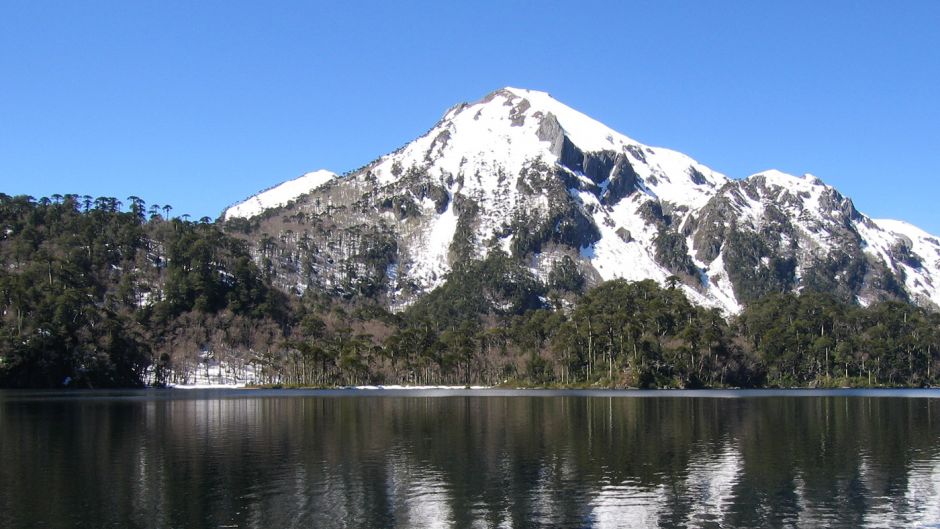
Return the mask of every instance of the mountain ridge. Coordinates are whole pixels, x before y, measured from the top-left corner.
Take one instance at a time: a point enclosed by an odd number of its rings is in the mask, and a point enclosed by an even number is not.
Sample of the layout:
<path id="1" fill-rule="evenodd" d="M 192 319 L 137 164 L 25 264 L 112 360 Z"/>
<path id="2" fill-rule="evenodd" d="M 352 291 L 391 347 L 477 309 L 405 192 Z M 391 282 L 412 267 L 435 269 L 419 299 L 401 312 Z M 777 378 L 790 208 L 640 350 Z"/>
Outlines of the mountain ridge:
<path id="1" fill-rule="evenodd" d="M 544 283 L 552 269 L 565 258 L 574 260 L 589 284 L 616 278 L 632 280 L 653 279 L 662 284 L 676 276 L 685 294 L 695 303 L 735 314 L 749 301 L 769 292 L 811 289 L 834 291 L 842 299 L 865 304 L 884 299 L 903 299 L 934 308 L 940 305 L 940 243 L 936 237 L 888 220 L 879 224 L 856 210 L 852 201 L 814 175 L 794 176 L 772 169 L 734 180 L 675 150 L 644 145 L 569 107 L 544 92 L 507 87 L 494 91 L 475 103 L 456 104 L 423 136 L 343 177 L 328 179 L 234 224 L 233 230 L 251 241 L 256 261 L 269 262 L 282 287 L 299 293 L 311 286 L 351 295 L 381 296 L 390 307 L 403 307 L 440 285 L 456 264 L 501 250 L 523 263 Z"/>

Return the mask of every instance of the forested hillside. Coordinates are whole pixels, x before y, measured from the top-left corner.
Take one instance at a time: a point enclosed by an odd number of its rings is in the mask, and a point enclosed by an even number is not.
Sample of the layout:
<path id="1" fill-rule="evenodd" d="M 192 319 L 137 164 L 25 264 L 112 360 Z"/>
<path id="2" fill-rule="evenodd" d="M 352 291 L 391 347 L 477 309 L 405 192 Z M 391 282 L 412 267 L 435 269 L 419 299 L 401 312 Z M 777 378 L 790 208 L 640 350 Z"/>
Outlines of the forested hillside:
<path id="1" fill-rule="evenodd" d="M 736 387 L 848 385 L 920 386 L 937 383 L 940 314 L 902 302 L 881 302 L 863 308 L 808 289 L 801 294 L 773 294 L 749 303 L 738 316 L 727 320 L 720 311 L 692 305 L 680 289 L 681 277 L 671 277 L 663 287 L 652 281 L 607 281 L 589 288 L 574 262 L 560 260 L 543 283 L 507 254 L 495 249 L 483 260 L 462 260 L 453 267 L 441 286 L 394 314 L 366 295 L 338 298 L 311 287 L 301 297 L 274 289 L 272 274 L 256 267 L 242 241 L 226 235 L 215 222 L 172 216 L 170 206 L 147 205 L 140 199 L 91 198 L 69 195 L 40 198 L 0 196 L 0 387 L 127 387 L 185 381 L 210 361 L 220 362 L 235 375 L 249 368 L 263 381 L 280 384 L 328 386 L 365 383 L 567 385 L 613 387 Z"/>
<path id="2" fill-rule="evenodd" d="M 0 329 L 0 385 L 18 387 L 76 386 L 81 387 L 139 386 L 147 367 L 158 367 L 158 381 L 169 375 L 168 366 L 188 363 L 202 350 L 253 346 L 256 333 L 274 329 L 263 341 L 279 335 L 288 310 L 284 296 L 268 287 L 242 246 L 205 219 L 198 222 L 169 217 L 170 207 L 151 206 L 148 211 L 142 199 L 130 196 L 126 210 L 116 198 L 93 198 L 70 195 L 39 199 L 0 195 L 0 302 L 3 317 Z"/>

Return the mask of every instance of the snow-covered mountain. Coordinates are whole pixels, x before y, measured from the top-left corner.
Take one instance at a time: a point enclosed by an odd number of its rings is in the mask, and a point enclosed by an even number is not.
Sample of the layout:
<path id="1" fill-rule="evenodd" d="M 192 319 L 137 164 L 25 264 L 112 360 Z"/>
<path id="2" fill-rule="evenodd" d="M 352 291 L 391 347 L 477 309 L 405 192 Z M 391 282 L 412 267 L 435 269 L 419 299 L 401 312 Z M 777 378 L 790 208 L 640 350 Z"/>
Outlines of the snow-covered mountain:
<path id="1" fill-rule="evenodd" d="M 677 280 L 693 302 L 735 313 L 747 302 L 770 292 L 816 288 L 865 304 L 884 298 L 899 298 L 934 307 L 940 306 L 940 240 L 901 221 L 873 220 L 858 212 L 850 200 L 814 176 L 767 171 L 739 180 L 731 179 L 676 151 L 644 145 L 559 102 L 543 92 L 504 87 L 475 103 L 453 106 L 429 132 L 400 149 L 340 178 L 323 171 L 280 185 L 225 211 L 224 219 L 245 218 L 231 228 L 253 240 L 258 259 L 273 271 L 282 286 L 299 292 L 312 285 L 349 294 L 382 296 L 391 306 L 401 306 L 441 284 L 455 264 L 500 250 L 520 260 L 544 281 L 562 261 L 574 262 L 590 283 L 616 278 Z"/>
<path id="2" fill-rule="evenodd" d="M 280 207 L 301 196 L 314 190 L 338 175 L 325 169 L 307 173 L 295 179 L 284 182 L 250 197 L 244 201 L 229 207 L 222 214 L 223 220 L 229 220 L 233 218 L 248 218 L 259 215 L 266 210 Z"/>

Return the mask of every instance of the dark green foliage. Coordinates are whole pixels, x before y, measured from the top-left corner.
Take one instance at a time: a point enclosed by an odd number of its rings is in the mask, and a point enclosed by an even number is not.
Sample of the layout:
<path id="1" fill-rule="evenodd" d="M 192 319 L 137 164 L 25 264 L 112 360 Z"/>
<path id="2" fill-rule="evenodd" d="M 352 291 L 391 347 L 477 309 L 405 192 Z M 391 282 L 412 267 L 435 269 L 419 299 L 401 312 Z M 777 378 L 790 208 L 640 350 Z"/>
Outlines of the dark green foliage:
<path id="1" fill-rule="evenodd" d="M 737 224 L 733 216 L 731 204 L 727 197 L 715 196 L 703 210 L 698 218 L 692 219 L 686 223 L 688 228 L 699 227 L 694 236 L 693 245 L 696 249 L 696 257 L 705 262 L 710 262 L 719 256 L 728 231 L 733 230 Z"/>
<path id="2" fill-rule="evenodd" d="M 381 208 L 395 212 L 399 218 L 403 219 L 420 216 L 421 209 L 418 203 L 427 198 L 433 201 L 437 212 L 442 213 L 447 210 L 450 200 L 450 195 L 446 188 L 432 182 L 423 168 L 410 167 L 400 179 L 402 188 L 398 194 L 385 198 L 380 204 Z M 402 171 L 399 165 L 397 171 Z"/>
<path id="3" fill-rule="evenodd" d="M 420 208 L 411 196 L 401 195 L 386 198 L 380 205 L 385 210 L 389 210 L 395 213 L 399 219 L 405 219 L 420 216 Z"/>
<path id="4" fill-rule="evenodd" d="M 520 212 L 512 221 L 509 231 L 513 234 L 512 247 L 512 255 L 517 258 L 541 251 L 543 245 L 550 243 L 560 244 L 576 249 L 590 245 L 600 239 L 600 233 L 589 216 L 582 210 L 580 205 L 571 197 L 561 179 L 555 177 L 553 170 L 540 162 L 534 162 L 522 170 L 517 181 L 517 189 L 526 194 L 545 196 L 548 200 L 548 207 L 544 210 L 537 210 L 533 212 Z"/>
<path id="5" fill-rule="evenodd" d="M 689 255 L 688 249 L 685 238 L 677 232 L 667 228 L 660 228 L 659 232 L 654 240 L 655 250 L 655 256 L 657 261 L 673 273 L 683 275 L 694 278 L 698 275 L 698 271 Z"/>
<path id="6" fill-rule="evenodd" d="M 122 269 L 133 265 L 133 259 L 144 240 L 139 213 L 119 213 L 117 200 L 99 198 L 92 209 L 90 198 L 80 201 L 74 194 L 55 202 L 0 195 L 0 311 L 0 386 L 31 387 L 72 385 L 96 387 L 140 385 L 140 374 L 149 362 L 149 351 L 141 335 L 141 329 L 120 298 L 126 295 L 115 281 Z"/>
<path id="7" fill-rule="evenodd" d="M 474 320 L 489 313 L 501 315 L 520 314 L 527 310 L 541 306 L 540 296 L 543 292 L 543 287 L 529 271 L 498 249 L 492 251 L 483 261 L 473 261 L 453 270 L 444 284 L 419 300 L 406 312 L 410 318 L 425 321 L 433 321 L 437 328 L 453 327 L 465 321 Z"/>
<path id="8" fill-rule="evenodd" d="M 416 195 L 419 199 L 428 198 L 432 200 L 435 205 L 435 209 L 438 214 L 444 213 L 447 209 L 450 203 L 450 195 L 446 188 L 431 183 L 425 182 L 414 191 Z"/>
<path id="9" fill-rule="evenodd" d="M 868 269 L 868 264 L 861 252 L 848 252 L 840 250 L 834 250 L 826 258 L 815 263 L 803 272 L 802 283 L 807 290 L 829 293 L 841 301 L 849 303 L 854 300 L 862 286 Z"/>
<path id="10" fill-rule="evenodd" d="M 605 283 L 587 293 L 559 332 L 562 338 L 555 343 L 564 352 L 566 377 L 588 381 L 602 379 L 609 385 L 656 386 L 680 386 L 684 387 L 726 385 L 750 386 L 759 383 L 762 374 L 732 343 L 727 324 L 719 313 L 692 306 L 678 289 L 662 289 L 650 280 L 634 283 L 618 280 Z"/>
<path id="11" fill-rule="evenodd" d="M 458 215 L 457 226 L 449 250 L 449 257 L 453 268 L 460 268 L 471 261 L 476 249 L 476 239 L 474 226 L 479 209 L 478 205 L 471 199 L 458 195 L 454 200 L 454 207 Z"/>
<path id="12" fill-rule="evenodd" d="M 773 258 L 772 234 L 743 234 L 731 228 L 724 243 L 728 271 L 742 281 L 745 311 L 729 323 L 718 311 L 692 306 L 679 289 L 680 277 L 669 278 L 665 289 L 652 282 L 607 281 L 581 295 L 586 282 L 573 258 L 565 256 L 554 263 L 545 286 L 517 259 L 494 248 L 486 259 L 455 262 L 444 284 L 396 315 L 368 300 L 370 270 L 386 267 L 397 251 L 393 238 L 367 230 L 354 233 L 356 250 L 348 262 L 346 292 L 357 288 L 361 295 L 344 297 L 311 288 L 295 300 L 274 289 L 241 242 L 224 235 L 216 224 L 162 218 L 170 207 L 154 208 L 147 219 L 144 201 L 132 196 L 127 212 L 116 199 L 66 196 L 53 200 L 0 196 L 0 387 L 124 387 L 141 385 L 149 365 L 155 384 L 186 380 L 212 359 L 237 370 L 251 364 L 262 379 L 282 383 L 326 386 L 363 383 L 498 384 L 511 380 L 521 384 L 658 387 L 873 385 L 916 386 L 937 384 L 940 314 L 895 301 L 883 301 L 866 308 L 845 302 L 867 275 L 874 275 L 879 289 L 901 292 L 898 278 L 887 268 L 868 269 L 848 251 L 806 272 L 812 287 L 834 291 L 822 295 L 808 287 L 801 296 L 789 292 L 794 272 L 791 260 Z M 684 239 L 669 228 L 668 216 L 653 204 L 647 213 L 658 219 L 657 257 L 685 273 Z M 454 203 L 467 232 L 477 210 L 473 203 Z M 262 264 L 280 252 L 277 240 L 262 240 L 258 258 Z M 830 288 L 826 274 L 849 274 L 849 291 Z M 461 252 L 458 244 L 450 249 L 454 258 Z"/>
<path id="13" fill-rule="evenodd" d="M 222 310 L 252 318 L 275 316 L 284 319 L 283 297 L 260 280 L 259 274 L 241 244 L 223 235 L 215 225 L 163 219 L 158 211 L 168 214 L 171 206 L 153 207 L 152 221 L 144 218 L 145 203 L 137 197 L 130 197 L 130 211 L 122 211 L 117 199 L 66 196 L 53 200 L 0 196 L 0 386 L 33 387 L 106 387 L 139 385 L 156 347 L 164 340 L 162 333 L 177 319 L 190 312 L 214 313 Z"/>
<path id="14" fill-rule="evenodd" d="M 578 249 L 592 244 L 600 239 L 600 234 L 593 221 L 583 213 L 573 201 L 568 203 L 560 210 L 554 209 L 545 217 L 522 215 L 514 219 L 511 229 L 514 236 L 511 247 L 513 256 L 520 257 L 540 252 L 544 244 L 551 242 L 568 246 L 574 249 Z"/>
<path id="15" fill-rule="evenodd" d="M 886 267 L 872 281 L 872 287 L 882 290 L 888 294 L 889 298 L 893 295 L 893 299 L 904 301 L 908 301 L 908 296 L 903 287 L 904 277 L 903 270 L 899 271 L 900 277 Z"/>
<path id="16" fill-rule="evenodd" d="M 346 264 L 347 270 L 340 289 L 345 296 L 357 295 L 367 297 L 374 297 L 385 287 L 387 267 L 397 259 L 398 245 L 397 240 L 390 234 L 364 225 L 363 230 L 353 229 L 348 231 L 358 236 L 359 243 Z"/>
<path id="17" fill-rule="evenodd" d="M 234 217 L 225 221 L 225 230 L 228 232 L 232 232 L 244 234 L 249 234 L 258 229 L 259 225 L 257 217 L 254 217 L 250 219 L 239 217 Z"/>
<path id="18" fill-rule="evenodd" d="M 782 257 L 775 253 L 760 236 L 738 230 L 732 228 L 725 242 L 725 268 L 734 287 L 735 296 L 743 303 L 747 304 L 769 294 L 790 291 L 795 278 L 796 260 L 791 257 Z"/>
<path id="19" fill-rule="evenodd" d="M 833 383 L 837 378 L 840 384 L 863 385 L 919 385 L 932 383 L 936 376 L 935 358 L 940 338 L 940 316 L 905 303 L 883 302 L 865 308 L 843 303 L 831 295 L 809 292 L 799 296 L 790 293 L 770 296 L 750 305 L 737 319 L 738 331 L 768 369 L 768 377 L 771 384 L 785 386 L 800 386 Z"/>
<path id="20" fill-rule="evenodd" d="M 579 293 L 584 289 L 585 279 L 572 258 L 566 255 L 562 258 L 554 263 L 548 277 L 548 287 L 557 290 L 575 293 Z"/>
<path id="21" fill-rule="evenodd" d="M 657 228 L 657 235 L 654 239 L 655 255 L 657 262 L 673 273 L 683 277 L 691 284 L 697 284 L 699 272 L 690 255 L 685 236 L 679 233 L 673 226 L 673 217 L 669 212 L 665 211 L 662 202 L 650 200 L 641 205 L 638 212 L 643 219 Z M 618 233 L 625 240 L 624 235 Z"/>

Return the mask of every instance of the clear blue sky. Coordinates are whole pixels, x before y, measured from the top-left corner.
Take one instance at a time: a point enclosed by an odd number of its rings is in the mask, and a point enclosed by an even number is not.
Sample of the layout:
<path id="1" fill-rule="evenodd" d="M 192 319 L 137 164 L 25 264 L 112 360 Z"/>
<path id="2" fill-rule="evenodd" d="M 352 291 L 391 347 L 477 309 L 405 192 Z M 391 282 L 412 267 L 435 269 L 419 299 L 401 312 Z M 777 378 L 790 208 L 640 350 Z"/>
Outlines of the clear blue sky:
<path id="1" fill-rule="evenodd" d="M 430 128 L 448 107 L 507 85 L 542 90 L 640 141 L 679 150 L 734 178 L 769 168 L 813 173 L 854 199 L 861 210 L 874 216 L 901 218 L 940 235 L 940 1 L 865 2 L 849 1 L 723 2 L 719 1 L 579 2 L 384 2 L 92 1 L 4 0 L 0 5 L 0 192 L 38 196 L 69 192 L 124 197 L 136 193 L 149 203 L 172 204 L 174 213 L 216 217 L 225 206 L 269 186 L 321 167 L 346 172 L 406 143 Z"/>

